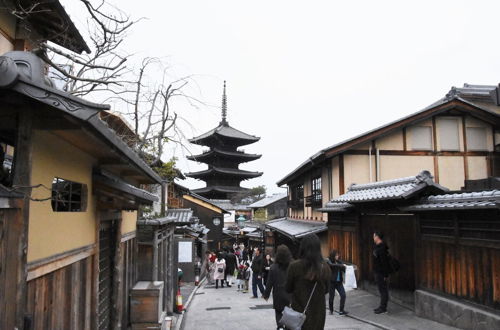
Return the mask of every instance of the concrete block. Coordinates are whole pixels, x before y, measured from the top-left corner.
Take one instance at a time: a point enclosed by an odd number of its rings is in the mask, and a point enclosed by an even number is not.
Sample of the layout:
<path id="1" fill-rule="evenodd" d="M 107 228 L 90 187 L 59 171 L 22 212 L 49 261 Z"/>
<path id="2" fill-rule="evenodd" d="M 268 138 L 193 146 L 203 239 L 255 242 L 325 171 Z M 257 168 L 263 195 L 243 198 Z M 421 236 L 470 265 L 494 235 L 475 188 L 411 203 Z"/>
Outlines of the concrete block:
<path id="1" fill-rule="evenodd" d="M 488 310 L 473 306 L 470 304 L 421 290 L 415 291 L 415 312 L 417 316 L 430 319 L 441 323 L 463 329 L 483 330 L 496 329 L 500 329 L 500 314 L 493 313 Z"/>

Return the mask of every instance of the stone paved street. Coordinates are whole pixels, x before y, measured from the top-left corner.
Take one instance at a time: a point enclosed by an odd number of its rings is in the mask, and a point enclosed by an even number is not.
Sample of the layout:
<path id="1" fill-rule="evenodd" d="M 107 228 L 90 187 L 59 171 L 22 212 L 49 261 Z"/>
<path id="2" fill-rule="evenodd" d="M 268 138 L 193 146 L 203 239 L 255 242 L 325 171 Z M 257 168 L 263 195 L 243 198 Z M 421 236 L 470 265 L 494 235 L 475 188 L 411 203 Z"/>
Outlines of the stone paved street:
<path id="1" fill-rule="evenodd" d="M 236 285 L 229 288 L 219 289 L 203 284 L 196 293 L 186 311 L 181 329 L 189 330 L 206 329 L 214 329 L 243 330 L 250 329 L 254 330 L 261 329 L 276 329 L 275 324 L 274 311 L 272 308 L 272 299 L 266 302 L 263 298 L 251 299 L 251 293 L 244 294 L 236 291 Z M 381 329 L 351 318 L 334 315 L 327 315 L 326 329 L 365 329 L 369 330 L 374 329 Z"/>
<path id="2" fill-rule="evenodd" d="M 242 293 L 237 291 L 235 286 L 216 289 L 212 286 L 203 282 L 202 286 L 197 290 L 189 304 L 183 318 L 181 329 L 187 330 L 210 329 L 246 330 L 275 329 L 274 312 L 272 308 L 272 299 L 266 302 L 263 298 L 251 299 L 251 293 Z M 349 316 L 327 315 L 325 329 L 330 330 L 336 329 L 351 330 L 364 329 L 369 330 L 376 329 L 399 330 L 451 330 L 456 329 L 436 322 L 416 317 L 412 311 L 392 303 L 389 304 L 389 313 L 380 315 L 373 314 L 372 309 L 378 302 L 378 297 L 363 290 L 352 290 L 347 292 L 346 310 L 350 312 Z M 338 309 L 338 299 L 335 299 L 335 309 Z"/>

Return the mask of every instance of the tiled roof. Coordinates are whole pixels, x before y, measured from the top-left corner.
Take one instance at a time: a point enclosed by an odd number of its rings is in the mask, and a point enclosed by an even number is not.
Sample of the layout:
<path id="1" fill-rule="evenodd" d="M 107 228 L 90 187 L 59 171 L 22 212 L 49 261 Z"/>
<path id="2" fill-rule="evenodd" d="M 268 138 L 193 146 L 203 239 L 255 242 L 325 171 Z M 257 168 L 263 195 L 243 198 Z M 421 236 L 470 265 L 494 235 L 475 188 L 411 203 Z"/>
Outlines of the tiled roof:
<path id="1" fill-rule="evenodd" d="M 188 224 L 193 222 L 193 210 L 191 209 L 168 209 L 166 213 L 167 217 L 172 217 L 177 219 L 176 222 L 179 223 L 184 223 Z"/>
<path id="2" fill-rule="evenodd" d="M 248 188 L 231 186 L 208 186 L 210 187 L 205 187 L 196 189 L 192 189 L 192 192 L 197 193 L 197 194 L 210 192 L 215 191 L 230 193 L 235 193 L 244 192 L 249 190 Z"/>
<path id="3" fill-rule="evenodd" d="M 137 221 L 137 225 L 143 225 L 154 226 L 158 226 L 176 222 L 176 218 L 167 216 L 167 217 L 152 219 L 141 219 Z"/>
<path id="4" fill-rule="evenodd" d="M 352 204 L 344 202 L 336 202 L 332 201 L 327 203 L 326 203 L 325 207 L 318 209 L 318 211 L 323 212 L 346 212 L 354 208 Z"/>
<path id="5" fill-rule="evenodd" d="M 276 202 L 287 198 L 287 194 L 274 194 L 274 195 L 266 197 L 254 203 L 249 205 L 249 208 L 260 208 L 268 206 Z"/>
<path id="6" fill-rule="evenodd" d="M 322 232 L 327 230 L 327 226 L 325 222 L 317 221 L 296 220 L 287 218 L 280 218 L 282 219 L 273 220 L 266 223 L 266 227 L 279 232 L 293 239 L 300 238 L 309 234 Z"/>
<path id="7" fill-rule="evenodd" d="M 13 189 L 9 188 L 6 187 L 0 184 L 0 198 L 22 198 L 23 196 L 23 195 L 14 191 Z"/>
<path id="8" fill-rule="evenodd" d="M 228 210 L 218 205 L 212 200 L 204 197 L 193 192 L 190 192 L 186 195 L 188 195 L 202 201 L 219 208 L 221 209 L 223 213 L 230 213 Z"/>
<path id="9" fill-rule="evenodd" d="M 341 202 L 354 203 L 386 200 L 401 199 L 406 199 L 413 196 L 426 187 L 434 187 L 438 191 L 447 191 L 448 189 L 436 184 L 432 179 L 432 177 L 429 171 L 421 171 L 418 175 L 410 177 L 402 178 L 391 180 L 365 184 L 354 184 L 349 187 L 348 192 L 331 201 L 334 202 Z"/>
<path id="10" fill-rule="evenodd" d="M 222 124 L 217 127 L 199 136 L 189 140 L 192 143 L 197 143 L 215 134 L 225 137 L 238 139 L 252 141 L 257 141 L 261 138 L 242 132 L 228 125 L 222 125 Z"/>
<path id="11" fill-rule="evenodd" d="M 252 178 L 261 176 L 264 173 L 260 172 L 255 172 L 237 169 L 231 168 L 225 168 L 212 166 L 211 168 L 202 171 L 186 173 L 186 176 L 195 178 L 199 177 L 203 177 L 217 173 L 246 178 Z"/>
<path id="12" fill-rule="evenodd" d="M 489 191 L 460 193 L 428 196 L 422 199 L 416 204 L 402 208 L 402 210 L 415 212 L 422 211 L 444 210 L 481 209 L 500 209 L 500 190 L 491 190 Z"/>
<path id="13" fill-rule="evenodd" d="M 221 208 L 232 211 L 233 210 L 240 211 L 244 210 L 248 210 L 248 205 L 240 204 L 236 204 L 232 203 L 229 199 L 210 199 L 211 202 Z M 197 191 L 196 189 L 195 192 Z"/>
<path id="14" fill-rule="evenodd" d="M 322 208 L 318 211 L 325 212 L 345 212 L 354 208 L 356 203 L 362 203 L 389 200 L 403 200 L 408 199 L 425 190 L 431 193 L 441 193 L 449 190 L 448 189 L 435 183 L 432 179 L 430 172 L 424 170 L 415 176 L 365 184 L 352 184 L 346 193 L 336 198 L 329 202 Z"/>

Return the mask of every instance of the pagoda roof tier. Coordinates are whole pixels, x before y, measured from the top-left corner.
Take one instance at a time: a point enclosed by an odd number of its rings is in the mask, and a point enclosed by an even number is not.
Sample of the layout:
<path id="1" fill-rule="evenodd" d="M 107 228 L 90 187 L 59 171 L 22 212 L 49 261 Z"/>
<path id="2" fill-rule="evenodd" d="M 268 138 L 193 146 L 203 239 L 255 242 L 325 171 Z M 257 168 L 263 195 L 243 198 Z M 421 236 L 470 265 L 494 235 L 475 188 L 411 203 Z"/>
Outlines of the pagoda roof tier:
<path id="1" fill-rule="evenodd" d="M 210 186 L 206 187 L 197 189 L 192 189 L 191 191 L 198 194 L 204 194 L 212 192 L 231 193 L 237 193 L 244 192 L 249 190 L 250 189 L 246 188 L 235 186 Z"/>
<path id="2" fill-rule="evenodd" d="M 260 140 L 260 138 L 243 132 L 236 129 L 230 126 L 225 122 L 221 122 L 217 127 L 197 137 L 193 138 L 188 141 L 195 144 L 209 146 L 221 144 L 221 142 L 224 144 L 229 144 L 233 145 L 238 146 L 246 145 L 254 143 Z"/>
<path id="3" fill-rule="evenodd" d="M 260 158 L 262 156 L 258 154 L 249 154 L 239 151 L 227 151 L 216 148 L 212 148 L 212 149 L 208 151 L 198 155 L 187 156 L 187 159 L 199 162 L 207 163 L 214 159 L 218 157 L 235 161 L 235 162 L 240 163 L 252 161 Z"/>
<path id="4" fill-rule="evenodd" d="M 201 171 L 188 173 L 184 174 L 189 177 L 200 179 L 207 178 L 216 175 L 222 177 L 228 177 L 246 179 L 258 177 L 262 175 L 262 172 L 254 172 L 237 169 L 229 168 L 211 167 L 211 168 Z"/>

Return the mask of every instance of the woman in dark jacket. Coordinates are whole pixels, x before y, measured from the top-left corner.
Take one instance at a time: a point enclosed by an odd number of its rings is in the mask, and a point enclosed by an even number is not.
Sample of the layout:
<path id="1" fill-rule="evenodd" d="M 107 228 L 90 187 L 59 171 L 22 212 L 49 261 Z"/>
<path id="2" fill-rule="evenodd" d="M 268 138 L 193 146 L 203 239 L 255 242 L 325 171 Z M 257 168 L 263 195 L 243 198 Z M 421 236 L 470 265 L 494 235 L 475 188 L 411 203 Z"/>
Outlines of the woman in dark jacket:
<path id="1" fill-rule="evenodd" d="M 320 330 L 324 329 L 326 313 L 325 299 L 325 295 L 329 290 L 329 285 L 331 273 L 329 268 L 322 256 L 319 237 L 313 233 L 304 237 L 301 242 L 299 250 L 299 259 L 291 263 L 288 270 L 286 285 L 286 291 L 292 294 L 291 299 L 291 306 L 295 311 L 304 312 L 308 300 L 312 292 L 312 296 L 306 313 L 306 320 L 302 327 L 303 330 Z M 313 293 L 314 284 L 316 285 Z"/>
<path id="2" fill-rule="evenodd" d="M 335 292 L 336 289 L 341 297 L 339 308 L 339 315 L 345 315 L 349 313 L 344 310 L 346 295 L 343 285 L 345 271 L 346 267 L 340 259 L 339 253 L 334 249 L 330 254 L 327 264 L 330 266 L 331 274 L 329 294 L 329 306 L 330 314 L 333 314 L 333 307 Z"/>
<path id="3" fill-rule="evenodd" d="M 291 257 L 291 253 L 287 246 L 283 245 L 278 246 L 275 258 L 275 263 L 270 266 L 266 287 L 263 297 L 268 300 L 272 289 L 273 295 L 273 308 L 275 309 L 275 313 L 277 328 L 280 329 L 280 321 L 284 307 L 290 305 L 290 295 L 286 292 L 285 287 L 287 270 L 292 258 Z"/>
<path id="4" fill-rule="evenodd" d="M 272 259 L 271 261 L 271 256 L 268 254 L 267 254 L 263 262 L 263 267 L 262 274 L 263 278 L 264 286 L 267 286 L 267 280 L 270 269 L 273 263 Z"/>

